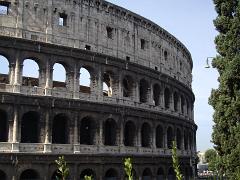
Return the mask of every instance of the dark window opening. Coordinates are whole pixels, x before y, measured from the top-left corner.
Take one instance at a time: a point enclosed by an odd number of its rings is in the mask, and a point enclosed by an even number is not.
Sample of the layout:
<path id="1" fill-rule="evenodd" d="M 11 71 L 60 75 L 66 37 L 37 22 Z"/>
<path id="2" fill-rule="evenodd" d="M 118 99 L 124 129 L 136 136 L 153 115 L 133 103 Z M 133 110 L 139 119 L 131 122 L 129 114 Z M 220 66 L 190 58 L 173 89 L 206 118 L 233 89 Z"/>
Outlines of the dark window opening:
<path id="1" fill-rule="evenodd" d="M 153 87 L 153 98 L 155 106 L 161 105 L 160 104 L 160 86 L 157 84 L 156 83 Z"/>
<path id="2" fill-rule="evenodd" d="M 192 150 L 193 140 L 192 134 L 193 133 L 189 132 L 189 149 Z"/>
<path id="3" fill-rule="evenodd" d="M 126 56 L 126 61 L 130 61 L 130 57 L 128 56 Z"/>
<path id="4" fill-rule="evenodd" d="M 21 127 L 21 142 L 24 143 L 38 143 L 39 141 L 39 129 L 38 125 L 39 123 L 40 115 L 36 112 L 30 111 L 32 112 L 25 113 L 22 118 Z"/>
<path id="5" fill-rule="evenodd" d="M 57 25 L 62 26 L 67 26 L 67 15 L 64 13 L 60 13 L 59 16 L 59 23 L 58 21 L 59 24 Z"/>
<path id="6" fill-rule="evenodd" d="M 149 89 L 150 89 L 147 81 L 143 79 L 140 81 L 140 88 L 139 86 L 140 90 L 139 88 L 140 92 L 140 102 L 145 103 L 147 102 L 148 98 L 148 93 Z"/>
<path id="7" fill-rule="evenodd" d="M 167 179 L 170 180 L 176 180 L 176 178 L 174 170 L 171 166 L 168 171 L 168 174 Z"/>
<path id="8" fill-rule="evenodd" d="M 9 9 L 10 3 L 8 2 L 3 1 L 3 3 L 1 0 L 0 5 L 0 15 L 8 15 L 9 13 Z"/>
<path id="9" fill-rule="evenodd" d="M 166 51 L 164 51 L 164 59 L 167 60 L 168 60 L 168 52 Z"/>
<path id="10" fill-rule="evenodd" d="M 184 149 L 187 150 L 188 150 L 188 136 L 186 130 L 184 133 Z"/>
<path id="11" fill-rule="evenodd" d="M 173 131 L 171 127 L 170 126 L 167 130 L 167 147 L 170 149 L 172 149 L 172 141 L 174 140 L 173 135 Z"/>
<path id="12" fill-rule="evenodd" d="M 8 138 L 8 121 L 7 123 L 8 119 L 7 114 L 5 111 L 1 110 L 0 111 L 0 142 L 7 142 Z"/>
<path id="13" fill-rule="evenodd" d="M 106 27 L 107 35 L 107 36 L 109 39 L 113 39 L 113 28 L 110 27 Z"/>
<path id="14" fill-rule="evenodd" d="M 164 92 L 164 98 L 165 104 L 165 108 L 168 109 L 170 108 L 170 92 L 168 88 L 166 88 Z"/>
<path id="15" fill-rule="evenodd" d="M 112 146 L 116 145 L 117 127 L 117 126 L 114 120 L 113 119 L 109 119 L 105 122 L 104 127 L 104 141 L 105 143 L 103 144 L 107 145 Z"/>
<path id="16" fill-rule="evenodd" d="M 180 62 L 180 71 L 182 71 L 182 62 Z"/>
<path id="17" fill-rule="evenodd" d="M 148 123 L 144 123 L 142 126 L 141 131 L 141 141 L 142 147 L 150 147 L 151 145 L 151 129 L 149 124 Z"/>
<path id="18" fill-rule="evenodd" d="M 59 174 L 57 170 L 55 172 L 54 170 L 53 176 L 52 174 L 51 180 L 55 180 L 60 179 L 62 178 L 60 174 Z"/>
<path id="19" fill-rule="evenodd" d="M 111 168 L 112 169 L 110 169 L 106 172 L 104 180 L 117 180 L 117 175 L 118 177 L 116 170 L 115 170 Z"/>
<path id="20" fill-rule="evenodd" d="M 26 170 L 23 172 L 22 173 L 20 177 L 20 180 L 31 180 L 29 179 L 34 180 L 38 180 L 39 179 L 39 175 L 38 174 L 35 170 L 29 169 L 27 170 Z"/>
<path id="21" fill-rule="evenodd" d="M 182 136 L 181 133 L 179 129 L 177 129 L 177 134 L 176 141 L 177 139 L 176 146 L 177 144 L 177 149 L 181 149 L 182 140 Z"/>
<path id="22" fill-rule="evenodd" d="M 124 145 L 127 146 L 134 146 L 135 139 L 136 129 L 134 123 L 130 121 L 129 121 L 125 124 L 124 133 Z"/>
<path id="23" fill-rule="evenodd" d="M 52 143 L 55 144 L 67 144 L 68 142 L 68 132 L 67 123 L 68 119 L 66 115 L 62 114 L 59 114 L 55 116 L 53 121 L 52 130 Z"/>
<path id="24" fill-rule="evenodd" d="M 123 80 L 123 97 L 131 97 L 133 92 L 132 93 L 133 89 L 133 81 L 131 77 L 129 76 L 125 76 L 125 78 Z"/>
<path id="25" fill-rule="evenodd" d="M 156 65 L 155 68 L 156 72 L 158 69 L 158 67 Z"/>
<path id="26" fill-rule="evenodd" d="M 145 49 L 146 47 L 145 48 L 146 44 L 146 41 L 143 39 L 140 40 L 141 44 L 141 49 Z"/>
<path id="27" fill-rule="evenodd" d="M 89 45 L 85 45 L 85 50 L 91 50 L 91 46 Z"/>
<path id="28" fill-rule="evenodd" d="M 152 173 L 150 169 L 148 168 L 147 168 L 143 171 L 142 178 L 144 180 L 151 180 L 152 178 Z"/>
<path id="29" fill-rule="evenodd" d="M 96 177 L 95 172 L 91 169 L 86 169 L 82 171 L 80 175 L 80 180 L 85 180 L 85 176 L 92 176 L 92 180 L 96 179 Z"/>
<path id="30" fill-rule="evenodd" d="M 157 172 L 157 180 L 164 180 L 164 170 L 161 168 L 159 168 Z"/>
<path id="31" fill-rule="evenodd" d="M 6 180 L 7 178 L 6 179 L 6 175 L 1 169 L 0 171 L 0 179 L 2 180 Z"/>
<path id="32" fill-rule="evenodd" d="M 184 97 L 181 97 L 181 113 L 184 114 L 185 105 L 185 101 Z"/>
<path id="33" fill-rule="evenodd" d="M 158 127 L 157 125 L 156 132 L 156 147 L 159 148 L 163 148 L 163 138 L 164 140 L 163 133 L 163 128 L 159 125 Z"/>
<path id="34" fill-rule="evenodd" d="M 178 111 L 179 98 L 177 94 L 178 93 L 174 93 L 174 110 L 177 111 Z"/>
<path id="35" fill-rule="evenodd" d="M 81 120 L 80 133 L 80 144 L 92 145 L 94 144 L 96 129 L 95 125 L 94 120 L 90 119 L 92 118 L 86 117 Z"/>

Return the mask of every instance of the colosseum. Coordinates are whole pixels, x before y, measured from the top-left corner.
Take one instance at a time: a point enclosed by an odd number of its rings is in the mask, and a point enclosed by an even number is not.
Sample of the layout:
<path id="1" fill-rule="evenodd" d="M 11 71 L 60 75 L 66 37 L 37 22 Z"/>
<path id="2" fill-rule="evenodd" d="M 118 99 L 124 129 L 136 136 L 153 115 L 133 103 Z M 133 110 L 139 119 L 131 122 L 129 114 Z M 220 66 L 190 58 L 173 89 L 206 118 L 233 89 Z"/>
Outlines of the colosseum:
<path id="1" fill-rule="evenodd" d="M 55 179 L 57 166 L 54 161 L 61 155 L 65 156 L 70 172 L 69 179 L 74 180 L 84 179 L 84 175 L 93 175 L 94 180 L 122 180 L 126 177 L 123 166 L 123 158 L 128 157 L 133 157 L 134 179 L 145 180 L 170 180 L 175 179 L 171 156 L 172 141 L 176 140 L 181 169 L 185 180 L 191 179 L 195 177 L 196 137 L 197 126 L 194 122 L 193 106 L 195 98 L 191 88 L 193 63 L 190 53 L 182 43 L 168 32 L 153 22 L 128 10 L 103 0 L 0 0 L 0 62 L 7 61 L 6 72 L 0 72 L 0 180 L 44 180 Z M 37 65 L 37 77 L 24 76 L 24 69 L 25 61 L 34 61 Z M 57 69 L 56 64 L 63 67 L 64 81 L 55 80 L 53 75 Z M 90 75 L 90 86 L 83 85 L 81 81 L 84 75 L 81 70 L 85 69 Z"/>

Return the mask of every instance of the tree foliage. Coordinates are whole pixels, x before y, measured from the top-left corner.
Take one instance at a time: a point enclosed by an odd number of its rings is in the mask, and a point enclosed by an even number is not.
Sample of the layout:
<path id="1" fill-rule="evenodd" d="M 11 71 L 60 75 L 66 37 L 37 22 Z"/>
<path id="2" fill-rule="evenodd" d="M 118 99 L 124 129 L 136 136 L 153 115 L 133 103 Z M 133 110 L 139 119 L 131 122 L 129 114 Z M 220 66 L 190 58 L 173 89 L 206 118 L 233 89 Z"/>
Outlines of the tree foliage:
<path id="1" fill-rule="evenodd" d="M 128 157 L 129 158 L 125 158 L 124 161 L 124 169 L 126 174 L 128 178 L 128 180 L 133 180 L 132 164 L 132 158 Z"/>
<path id="2" fill-rule="evenodd" d="M 178 158 L 177 153 L 176 141 L 172 141 L 172 153 L 173 167 L 176 174 L 176 176 L 177 180 L 183 180 L 183 176 L 180 171 L 180 167 Z"/>
<path id="3" fill-rule="evenodd" d="M 57 161 L 56 159 L 55 162 L 57 164 L 57 168 L 58 168 L 57 172 L 61 177 L 62 180 L 66 180 L 67 176 L 68 178 L 69 172 L 69 167 L 68 169 L 67 164 L 64 158 L 64 156 L 60 156 Z M 59 179 L 58 177 L 55 178 Z"/>
<path id="4" fill-rule="evenodd" d="M 218 156 L 217 152 L 213 149 L 208 149 L 205 153 L 205 159 L 208 164 L 208 169 L 214 172 L 216 172 L 218 169 Z"/>
<path id="5" fill-rule="evenodd" d="M 214 110 L 213 118 L 215 123 L 213 129 L 212 140 L 219 156 L 219 171 L 227 175 L 230 179 L 234 179 L 237 175 L 237 171 L 240 167 L 240 0 L 214 0 L 215 8 L 218 15 L 214 22 L 215 27 L 219 33 L 215 40 L 215 42 L 218 54 L 214 59 L 212 65 L 219 71 L 219 85 L 218 89 L 213 90 L 209 102 L 213 106 Z"/>

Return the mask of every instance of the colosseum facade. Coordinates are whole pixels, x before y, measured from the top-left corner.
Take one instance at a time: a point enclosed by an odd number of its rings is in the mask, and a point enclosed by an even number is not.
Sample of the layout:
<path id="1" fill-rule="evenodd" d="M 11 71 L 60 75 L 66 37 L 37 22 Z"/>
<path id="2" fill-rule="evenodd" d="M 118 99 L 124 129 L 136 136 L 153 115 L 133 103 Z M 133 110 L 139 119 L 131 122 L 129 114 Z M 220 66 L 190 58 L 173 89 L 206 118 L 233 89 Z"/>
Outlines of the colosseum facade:
<path id="1" fill-rule="evenodd" d="M 191 55 L 185 46 L 171 34 L 153 22 L 128 10 L 103 0 L 0 0 L 0 61 L 7 61 L 8 73 L 0 72 L 0 180 L 11 180 L 37 179 L 45 180 L 54 179 L 56 174 L 56 166 L 54 162 L 60 155 L 64 155 L 70 169 L 69 179 L 74 180 L 83 179 L 84 175 L 92 174 L 96 180 L 118 180 L 126 179 L 122 163 L 125 157 L 133 157 L 134 179 L 151 180 L 175 180 L 171 157 L 171 144 L 174 139 L 177 143 L 178 152 L 182 172 L 186 180 L 195 177 L 196 137 L 197 127 L 193 118 L 194 95 L 191 88 L 192 78 L 192 62 Z M 24 61 L 33 60 L 38 66 L 38 77 L 23 76 L 24 66 Z M 63 66 L 65 70 L 65 81 L 61 82 L 53 79 L 55 63 Z M 82 67 L 90 74 L 90 86 L 81 85 Z"/>

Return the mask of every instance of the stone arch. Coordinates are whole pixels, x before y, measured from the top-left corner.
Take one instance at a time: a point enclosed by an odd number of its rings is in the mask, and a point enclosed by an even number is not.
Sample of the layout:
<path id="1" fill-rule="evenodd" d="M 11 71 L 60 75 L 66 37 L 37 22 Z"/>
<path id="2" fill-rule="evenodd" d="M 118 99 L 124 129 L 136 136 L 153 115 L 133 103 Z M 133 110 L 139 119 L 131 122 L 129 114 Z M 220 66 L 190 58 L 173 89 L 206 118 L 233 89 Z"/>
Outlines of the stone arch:
<path id="1" fill-rule="evenodd" d="M 168 170 L 168 172 L 167 179 L 170 180 L 176 180 L 176 178 L 174 170 L 171 166 Z"/>
<path id="2" fill-rule="evenodd" d="M 170 107 L 170 100 L 171 96 L 169 88 L 165 88 L 164 93 L 164 104 L 166 109 L 169 109 Z"/>
<path id="3" fill-rule="evenodd" d="M 164 171 L 162 167 L 159 167 L 157 171 L 157 180 L 164 180 L 165 176 L 165 175 Z"/>
<path id="4" fill-rule="evenodd" d="M 20 180 L 29 180 L 27 179 L 35 180 L 39 180 L 40 178 L 40 177 L 37 171 L 32 169 L 28 169 L 24 171 L 23 171 L 20 176 Z"/>
<path id="5" fill-rule="evenodd" d="M 24 143 L 39 143 L 39 128 L 40 114 L 38 112 L 34 111 L 30 111 L 26 113 L 22 116 L 21 123 L 21 142 Z"/>
<path id="6" fill-rule="evenodd" d="M 118 174 L 116 170 L 112 168 L 111 168 L 106 171 L 104 179 L 107 180 L 117 180 L 118 178 Z"/>
<path id="7" fill-rule="evenodd" d="M 149 88 L 150 90 L 149 84 L 145 79 L 141 79 L 139 85 L 139 101 L 143 103 L 144 103 L 148 102 L 148 98 Z"/>
<path id="8" fill-rule="evenodd" d="M 2 170 L 0 170 L 0 179 L 2 180 L 6 180 L 7 178 L 7 177 L 6 173 Z"/>
<path id="9" fill-rule="evenodd" d="M 52 143 L 55 144 L 67 144 L 68 142 L 68 125 L 69 119 L 67 115 L 62 113 L 55 115 L 54 120 L 53 118 L 52 129 Z"/>
<path id="10" fill-rule="evenodd" d="M 55 62 L 53 66 L 53 88 L 66 88 L 67 86 L 67 82 L 68 78 L 67 77 L 67 67 L 65 63 L 61 62 Z"/>
<path id="11" fill-rule="evenodd" d="M 167 130 L 167 146 L 170 150 L 172 147 L 172 141 L 174 140 L 173 129 L 170 125 Z"/>
<path id="12" fill-rule="evenodd" d="M 124 128 L 124 145 L 127 146 L 133 146 L 135 145 L 136 133 L 136 128 L 135 124 L 131 121 L 127 121 Z"/>
<path id="13" fill-rule="evenodd" d="M 123 97 L 131 97 L 133 96 L 133 92 L 134 86 L 135 85 L 133 79 L 130 75 L 125 75 L 122 81 L 123 93 Z"/>
<path id="14" fill-rule="evenodd" d="M 91 117 L 87 116 L 87 117 L 82 118 L 80 128 L 80 144 L 92 145 L 95 144 L 96 128 L 96 124 L 95 120 Z"/>
<path id="15" fill-rule="evenodd" d="M 175 112 L 179 111 L 179 97 L 177 93 L 175 91 L 174 94 L 174 110 Z"/>
<path id="16" fill-rule="evenodd" d="M 184 149 L 187 150 L 188 150 L 188 148 L 189 144 L 187 131 L 185 129 L 184 134 Z"/>
<path id="17" fill-rule="evenodd" d="M 8 84 L 9 82 L 9 60 L 4 56 L 0 54 L 0 83 Z"/>
<path id="18" fill-rule="evenodd" d="M 39 86 L 39 64 L 37 60 L 33 58 L 28 58 L 23 60 L 23 64 L 22 79 L 22 85 L 25 86 Z"/>
<path id="19" fill-rule="evenodd" d="M 176 143 L 177 149 L 181 149 L 182 147 L 182 134 L 179 128 L 177 128 L 176 135 Z"/>
<path id="20" fill-rule="evenodd" d="M 103 73 L 103 95 L 105 96 L 112 97 L 113 91 L 113 85 L 114 87 L 113 82 L 113 76 L 114 76 L 112 72 L 108 71 L 107 71 Z"/>
<path id="21" fill-rule="evenodd" d="M 104 123 L 104 144 L 106 145 L 108 145 L 112 146 L 117 145 L 117 125 L 114 119 L 107 119 Z"/>
<path id="22" fill-rule="evenodd" d="M 151 125 L 150 127 L 149 123 L 146 122 L 142 124 L 141 131 L 141 143 L 142 147 L 151 147 L 151 139 L 152 141 L 151 136 Z"/>
<path id="23" fill-rule="evenodd" d="M 91 93 L 92 81 L 93 77 L 92 79 L 92 68 L 88 66 L 82 66 L 80 69 L 80 76 L 79 80 L 80 92 L 85 93 L 91 94 L 89 93 Z"/>
<path id="24" fill-rule="evenodd" d="M 185 100 L 184 96 L 181 96 L 181 113 L 184 114 L 185 112 Z"/>
<path id="25" fill-rule="evenodd" d="M 152 173 L 150 168 L 145 168 L 142 174 L 142 180 L 151 180 L 152 178 Z"/>
<path id="26" fill-rule="evenodd" d="M 161 91 L 160 86 L 159 84 L 154 84 L 153 89 L 153 98 L 154 104 L 155 106 L 159 106 L 160 104 L 160 95 Z"/>
<path id="27" fill-rule="evenodd" d="M 0 142 L 7 142 L 8 140 L 8 115 L 6 111 L 0 109 Z"/>
<path id="28" fill-rule="evenodd" d="M 92 178 L 93 180 L 96 179 L 96 174 L 92 169 L 88 168 L 89 169 L 85 169 L 81 172 L 80 176 L 80 180 L 84 180 L 86 178 L 83 178 L 87 175 L 88 176 L 92 176 Z"/>
<path id="29" fill-rule="evenodd" d="M 158 125 L 156 128 L 156 138 L 155 136 L 156 140 L 156 147 L 159 148 L 163 148 L 164 146 L 164 136 L 163 129 L 161 125 Z"/>

